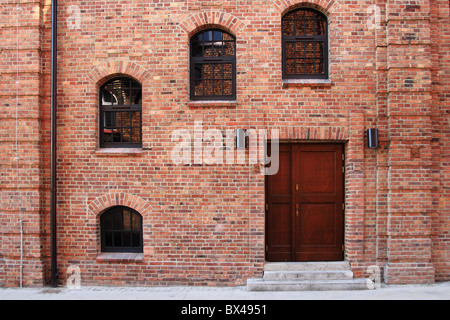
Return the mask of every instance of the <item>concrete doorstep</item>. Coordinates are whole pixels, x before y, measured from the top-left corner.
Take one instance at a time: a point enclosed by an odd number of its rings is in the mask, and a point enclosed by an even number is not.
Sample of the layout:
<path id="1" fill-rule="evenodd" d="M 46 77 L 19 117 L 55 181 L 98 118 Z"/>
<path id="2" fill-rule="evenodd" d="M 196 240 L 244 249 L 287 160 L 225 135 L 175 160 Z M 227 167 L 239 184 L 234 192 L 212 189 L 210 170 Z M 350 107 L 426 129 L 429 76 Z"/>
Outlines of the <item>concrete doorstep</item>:
<path id="1" fill-rule="evenodd" d="M 301 263 L 266 263 L 264 267 L 264 275 L 262 279 L 249 279 L 247 283 L 248 290 L 253 291 L 330 291 L 335 290 L 339 291 L 346 290 L 364 290 L 373 288 L 373 282 L 368 279 L 354 279 L 348 262 L 344 261 L 342 262 L 323 262 Z"/>

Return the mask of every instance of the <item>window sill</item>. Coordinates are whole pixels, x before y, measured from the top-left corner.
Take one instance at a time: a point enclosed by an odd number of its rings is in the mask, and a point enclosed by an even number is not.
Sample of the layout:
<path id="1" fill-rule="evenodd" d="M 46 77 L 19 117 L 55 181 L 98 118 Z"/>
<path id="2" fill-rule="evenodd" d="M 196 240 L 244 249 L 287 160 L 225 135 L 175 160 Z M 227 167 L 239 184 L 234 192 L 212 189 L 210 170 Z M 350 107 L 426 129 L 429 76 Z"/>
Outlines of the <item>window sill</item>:
<path id="1" fill-rule="evenodd" d="M 237 107 L 237 101 L 235 100 L 200 100 L 198 101 L 189 101 L 188 103 L 188 107 Z"/>
<path id="2" fill-rule="evenodd" d="M 117 157 L 124 156 L 141 156 L 142 154 L 142 148 L 100 148 L 95 151 L 95 155 L 100 156 L 119 156 Z"/>
<path id="3" fill-rule="evenodd" d="M 143 253 L 102 253 L 97 256 L 96 261 L 99 262 L 143 262 L 143 257 L 144 259 Z"/>
<path id="4" fill-rule="evenodd" d="M 294 86 L 300 86 L 319 87 L 331 87 L 332 83 L 330 79 L 282 79 L 283 87 Z"/>

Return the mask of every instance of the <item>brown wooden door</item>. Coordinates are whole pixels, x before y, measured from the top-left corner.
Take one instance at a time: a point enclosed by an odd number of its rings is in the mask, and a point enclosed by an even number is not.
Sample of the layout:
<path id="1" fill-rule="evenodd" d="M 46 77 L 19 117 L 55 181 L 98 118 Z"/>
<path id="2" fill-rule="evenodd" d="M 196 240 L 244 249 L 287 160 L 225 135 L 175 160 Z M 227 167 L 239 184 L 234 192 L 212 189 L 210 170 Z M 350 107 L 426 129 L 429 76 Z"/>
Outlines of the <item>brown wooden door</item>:
<path id="1" fill-rule="evenodd" d="M 343 244 L 344 218 L 343 205 L 344 201 L 343 176 L 343 146 L 339 144 L 280 144 L 280 160 L 279 171 L 275 176 L 266 176 L 266 260 L 271 261 L 336 261 L 343 260 Z"/>

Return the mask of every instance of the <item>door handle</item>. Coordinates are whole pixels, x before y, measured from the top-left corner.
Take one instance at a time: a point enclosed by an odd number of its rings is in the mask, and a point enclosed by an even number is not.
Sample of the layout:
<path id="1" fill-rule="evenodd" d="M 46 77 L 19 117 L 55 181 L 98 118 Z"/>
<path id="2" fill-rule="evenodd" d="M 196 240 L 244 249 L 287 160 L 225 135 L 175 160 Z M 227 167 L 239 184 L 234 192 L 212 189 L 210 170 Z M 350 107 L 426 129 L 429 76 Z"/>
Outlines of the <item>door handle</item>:
<path id="1" fill-rule="evenodd" d="M 296 204 L 296 215 L 298 218 L 300 211 L 299 204 Z"/>

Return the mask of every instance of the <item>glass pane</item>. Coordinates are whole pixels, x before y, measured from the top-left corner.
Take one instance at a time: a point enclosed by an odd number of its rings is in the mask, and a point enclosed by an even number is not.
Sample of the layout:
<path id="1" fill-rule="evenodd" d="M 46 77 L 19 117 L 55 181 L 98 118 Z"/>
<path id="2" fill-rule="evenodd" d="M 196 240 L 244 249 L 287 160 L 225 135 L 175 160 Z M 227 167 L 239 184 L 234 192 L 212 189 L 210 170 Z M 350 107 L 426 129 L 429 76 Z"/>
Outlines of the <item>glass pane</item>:
<path id="1" fill-rule="evenodd" d="M 128 231 L 124 232 L 123 233 L 123 247 L 131 247 L 132 245 L 132 241 L 131 236 L 132 238 L 132 233 Z"/>
<path id="2" fill-rule="evenodd" d="M 296 69 L 295 73 L 300 74 L 306 73 L 305 72 L 305 60 L 303 59 L 299 59 L 297 60 L 296 61 Z"/>
<path id="3" fill-rule="evenodd" d="M 305 27 L 305 35 L 310 36 L 314 36 L 316 34 L 315 29 L 315 21 L 317 20 L 309 20 L 309 19 L 304 21 Z"/>
<path id="4" fill-rule="evenodd" d="M 236 40 L 232 37 L 234 36 L 232 36 L 227 33 L 223 33 L 223 40 L 228 41 L 233 41 Z"/>
<path id="5" fill-rule="evenodd" d="M 305 53 L 305 57 L 308 58 L 314 58 L 315 56 L 315 43 L 310 42 L 306 42 L 304 43 Z"/>
<path id="6" fill-rule="evenodd" d="M 294 24 L 295 24 L 293 20 L 284 20 L 283 23 L 283 27 L 282 25 L 283 31 L 283 35 L 288 36 L 293 36 L 294 34 Z"/>
<path id="7" fill-rule="evenodd" d="M 203 94 L 203 82 L 201 81 L 194 81 L 194 95 L 197 96 L 202 96 Z"/>
<path id="8" fill-rule="evenodd" d="M 126 230 L 131 230 L 131 212 L 128 210 L 124 209 L 123 212 L 123 230 L 128 231 Z"/>
<path id="9" fill-rule="evenodd" d="M 127 128 L 123 128 L 122 131 L 122 142 L 131 142 L 131 129 Z"/>
<path id="10" fill-rule="evenodd" d="M 288 13 L 283 17 L 283 20 L 295 20 L 295 18 L 296 12 L 294 11 L 292 11 Z"/>
<path id="11" fill-rule="evenodd" d="M 324 72 L 324 66 L 323 59 L 316 59 L 316 72 L 322 74 L 324 74 L 325 70 Z"/>
<path id="12" fill-rule="evenodd" d="M 192 49 L 192 55 L 195 57 L 202 57 L 203 55 L 202 45 L 201 44 L 197 42 L 193 42 Z"/>
<path id="13" fill-rule="evenodd" d="M 132 143 L 140 143 L 140 129 L 138 128 L 133 128 L 132 131 Z"/>
<path id="14" fill-rule="evenodd" d="M 113 233 L 111 232 L 105 232 L 105 246 L 108 247 L 112 247 L 113 245 Z"/>
<path id="15" fill-rule="evenodd" d="M 120 117 L 120 121 L 121 119 L 120 124 L 118 120 L 118 125 L 116 126 L 126 127 L 130 127 L 131 125 L 131 113 L 129 112 L 121 112 L 119 113 L 121 118 Z"/>
<path id="16" fill-rule="evenodd" d="M 111 134 L 112 130 L 110 129 L 104 129 L 103 136 L 103 142 L 111 142 L 112 140 L 112 132 Z"/>
<path id="17" fill-rule="evenodd" d="M 212 96 L 214 94 L 213 89 L 214 81 L 212 80 L 205 80 L 204 83 L 204 95 L 207 96 Z"/>
<path id="18" fill-rule="evenodd" d="M 131 92 L 131 104 L 139 105 L 142 104 L 142 90 L 138 89 L 133 89 Z"/>
<path id="19" fill-rule="evenodd" d="M 326 24 L 326 20 L 324 19 L 318 19 L 320 20 L 316 20 L 316 31 L 317 35 L 326 36 L 327 32 Z"/>
<path id="20" fill-rule="evenodd" d="M 104 121 L 104 127 L 112 127 L 116 126 L 116 113 L 114 112 L 105 112 L 103 113 Z"/>
<path id="21" fill-rule="evenodd" d="M 295 59 L 288 59 L 286 62 L 286 73 L 289 74 L 294 74 L 296 73 L 295 66 Z"/>
<path id="22" fill-rule="evenodd" d="M 132 230 L 135 231 L 140 231 L 141 229 L 141 221 L 140 217 L 136 214 L 133 214 L 132 217 Z"/>
<path id="23" fill-rule="evenodd" d="M 232 95 L 233 93 L 233 82 L 230 80 L 226 80 L 224 81 L 223 82 L 223 95 Z"/>
<path id="24" fill-rule="evenodd" d="M 140 112 L 138 111 L 131 113 L 131 124 L 133 128 L 139 128 L 140 126 Z"/>
<path id="25" fill-rule="evenodd" d="M 215 64 L 213 68 L 214 72 L 214 79 L 222 79 L 223 77 L 223 65 L 219 64 L 216 65 Z"/>
<path id="26" fill-rule="evenodd" d="M 214 51 L 214 47 L 212 42 L 204 42 L 202 43 L 204 51 L 203 57 L 215 57 Z"/>
<path id="27" fill-rule="evenodd" d="M 305 35 L 305 21 L 303 20 L 296 20 L 295 25 L 295 35 L 301 36 Z"/>
<path id="28" fill-rule="evenodd" d="M 203 67 L 203 75 L 204 79 L 213 79 L 214 64 L 204 64 Z"/>
<path id="29" fill-rule="evenodd" d="M 196 80 L 204 78 L 203 77 L 203 70 L 202 65 L 196 64 L 194 67 L 194 77 Z"/>
<path id="30" fill-rule="evenodd" d="M 214 95 L 221 95 L 223 94 L 222 89 L 222 82 L 221 80 L 218 80 L 214 81 Z"/>
<path id="31" fill-rule="evenodd" d="M 223 52 L 223 56 L 234 56 L 235 54 L 235 42 L 225 42 L 224 45 Z"/>
<path id="32" fill-rule="evenodd" d="M 295 43 L 286 43 L 286 57 L 289 58 L 294 58 L 295 56 Z"/>
<path id="33" fill-rule="evenodd" d="M 225 79 L 232 80 L 233 78 L 233 65 L 231 64 L 224 64 L 223 67 L 223 78 Z"/>
<path id="34" fill-rule="evenodd" d="M 306 71 L 305 73 L 309 74 L 313 74 L 315 73 L 314 68 L 314 60 L 310 59 L 307 59 L 306 62 Z"/>
<path id="35" fill-rule="evenodd" d="M 122 221 L 121 212 L 114 212 L 110 214 L 110 215 L 112 222 L 112 229 L 115 230 L 121 230 L 122 228 Z"/>
<path id="36" fill-rule="evenodd" d="M 214 41 L 222 41 L 223 39 L 223 33 L 220 31 L 214 31 L 213 33 Z"/>
<path id="37" fill-rule="evenodd" d="M 118 78 L 112 80 L 106 84 L 103 88 L 102 97 L 102 104 L 106 106 L 107 105 L 120 105 L 141 104 L 142 96 L 142 89 L 140 84 L 136 81 L 130 78 Z"/>
<path id="38" fill-rule="evenodd" d="M 102 99 L 102 104 L 105 105 L 117 105 L 118 103 L 118 101 L 115 95 L 108 90 L 104 90 L 103 92 Z"/>
<path id="39" fill-rule="evenodd" d="M 116 247 L 122 247 L 122 232 L 114 232 L 113 246 Z"/>
<path id="40" fill-rule="evenodd" d="M 203 32 L 203 41 L 207 41 L 211 42 L 213 40 L 212 35 L 212 31 L 207 31 Z"/>
<path id="41" fill-rule="evenodd" d="M 301 20 L 305 19 L 306 16 L 309 11 L 306 9 L 300 9 L 296 11 L 295 10 L 294 15 L 296 20 Z"/>
<path id="42" fill-rule="evenodd" d="M 136 248 L 142 247 L 141 246 L 141 234 L 138 232 L 133 232 L 132 235 L 132 246 Z"/>
<path id="43" fill-rule="evenodd" d="M 112 230 L 113 228 L 113 222 L 111 218 L 108 215 L 103 218 L 103 226 L 105 229 L 106 230 Z"/>
<path id="44" fill-rule="evenodd" d="M 111 129 L 112 133 L 112 142 L 121 142 L 122 140 L 121 141 L 122 134 L 120 129 Z"/>

